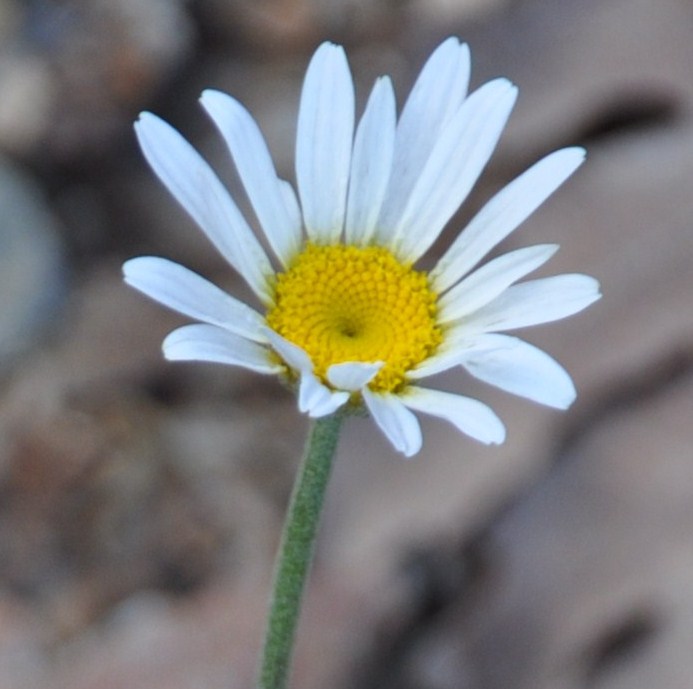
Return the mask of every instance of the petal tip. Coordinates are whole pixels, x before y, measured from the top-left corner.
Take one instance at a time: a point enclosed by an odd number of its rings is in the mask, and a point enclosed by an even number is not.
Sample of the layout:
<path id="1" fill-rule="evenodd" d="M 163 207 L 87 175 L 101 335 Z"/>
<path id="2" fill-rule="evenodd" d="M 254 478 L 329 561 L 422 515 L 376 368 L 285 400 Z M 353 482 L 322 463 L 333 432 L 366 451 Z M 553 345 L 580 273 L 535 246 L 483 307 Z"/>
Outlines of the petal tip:
<path id="1" fill-rule="evenodd" d="M 140 132 L 143 128 L 157 125 L 164 122 L 162 119 L 153 113 L 148 111 L 141 111 L 138 115 L 133 125 L 136 132 Z"/>

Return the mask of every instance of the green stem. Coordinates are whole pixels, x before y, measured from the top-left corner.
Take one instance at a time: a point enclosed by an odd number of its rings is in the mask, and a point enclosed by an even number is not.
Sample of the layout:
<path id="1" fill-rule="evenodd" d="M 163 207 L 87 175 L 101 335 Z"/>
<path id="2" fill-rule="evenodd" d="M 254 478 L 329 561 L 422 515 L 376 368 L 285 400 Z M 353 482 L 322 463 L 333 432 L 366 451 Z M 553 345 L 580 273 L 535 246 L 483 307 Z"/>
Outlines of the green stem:
<path id="1" fill-rule="evenodd" d="M 319 519 L 342 420 L 342 414 L 338 413 L 314 421 L 310 431 L 303 460 L 294 486 L 275 567 L 274 581 L 258 683 L 259 689 L 284 689 L 288 680 L 295 634 L 306 577 L 310 569 Z"/>

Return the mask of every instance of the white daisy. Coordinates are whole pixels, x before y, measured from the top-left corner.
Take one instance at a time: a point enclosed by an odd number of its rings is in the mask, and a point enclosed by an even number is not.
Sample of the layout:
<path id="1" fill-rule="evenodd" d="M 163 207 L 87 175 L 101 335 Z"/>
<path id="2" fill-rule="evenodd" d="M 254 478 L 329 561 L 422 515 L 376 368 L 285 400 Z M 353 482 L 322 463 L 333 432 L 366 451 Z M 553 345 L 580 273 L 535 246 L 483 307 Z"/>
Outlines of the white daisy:
<path id="1" fill-rule="evenodd" d="M 377 79 L 360 121 L 355 127 L 353 83 L 343 48 L 325 42 L 310 61 L 302 90 L 296 145 L 297 197 L 291 185 L 278 177 L 264 139 L 251 115 L 232 96 L 205 90 L 200 101 L 224 138 L 273 256 L 267 253 L 214 171 L 178 132 L 151 113 L 142 113 L 135 127 L 143 151 L 154 172 L 258 297 L 261 311 L 242 303 L 193 272 L 164 258 L 140 257 L 124 263 L 125 281 L 146 295 L 199 322 L 176 329 L 163 341 L 166 359 L 219 362 L 279 376 L 297 386 L 299 409 L 314 418 L 331 414 L 345 405 L 364 406 L 395 448 L 410 457 L 421 448 L 421 429 L 414 411 L 438 416 L 485 444 L 503 442 L 504 425 L 487 405 L 470 398 L 421 386 L 423 378 L 460 366 L 477 379 L 551 407 L 568 408 L 576 394 L 568 373 L 545 352 L 502 332 L 559 319 L 580 311 L 600 297 L 598 283 L 588 275 L 568 274 L 516 283 L 553 256 L 556 245 L 538 245 L 505 253 L 477 267 L 483 257 L 525 220 L 585 159 L 581 148 L 562 149 L 541 160 L 494 196 L 459 234 L 430 273 L 415 267 L 467 196 L 491 156 L 516 99 L 517 88 L 505 79 L 495 79 L 468 95 L 469 48 L 450 37 L 430 56 L 397 120 L 394 91 L 388 77 Z"/>

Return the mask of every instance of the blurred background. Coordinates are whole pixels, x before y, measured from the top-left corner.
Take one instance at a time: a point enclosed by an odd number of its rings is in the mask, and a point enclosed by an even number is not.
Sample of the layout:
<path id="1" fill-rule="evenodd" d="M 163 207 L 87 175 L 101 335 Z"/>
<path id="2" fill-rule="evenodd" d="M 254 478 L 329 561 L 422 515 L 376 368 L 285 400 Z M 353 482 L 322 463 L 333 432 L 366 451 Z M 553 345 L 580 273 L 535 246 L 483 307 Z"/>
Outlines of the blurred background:
<path id="1" fill-rule="evenodd" d="M 587 272 L 601 280 L 605 299 L 576 318 L 525 333 L 569 368 L 580 391 L 570 412 L 557 413 L 476 384 L 459 372 L 436 383 L 491 403 L 508 425 L 508 442 L 500 448 L 481 447 L 441 422 L 424 421 L 425 449 L 411 462 L 396 456 L 367 420 L 348 422 L 330 488 L 313 578 L 300 630 L 295 686 L 312 689 L 684 689 L 693 685 L 693 3 L 681 0 L 0 0 L 0 689 L 246 689 L 251 686 L 262 630 L 272 559 L 306 427 L 291 397 L 272 379 L 221 366 L 164 363 L 159 342 L 181 319 L 124 287 L 120 275 L 121 261 L 146 252 L 178 259 L 243 297 L 245 288 L 151 174 L 137 149 L 131 125 L 139 110 L 151 109 L 183 131 L 218 169 L 244 205 L 230 161 L 195 100 L 206 86 L 231 92 L 254 113 L 266 135 L 281 175 L 292 179 L 293 139 L 301 79 L 312 51 L 325 38 L 346 45 L 361 106 L 376 75 L 392 74 L 401 104 L 426 56 L 445 37 L 456 34 L 472 46 L 474 86 L 500 74 L 520 85 L 520 100 L 494 159 L 437 250 L 491 194 L 543 155 L 566 144 L 587 146 L 588 163 L 501 247 L 558 241 L 562 247 L 546 272 Z"/>

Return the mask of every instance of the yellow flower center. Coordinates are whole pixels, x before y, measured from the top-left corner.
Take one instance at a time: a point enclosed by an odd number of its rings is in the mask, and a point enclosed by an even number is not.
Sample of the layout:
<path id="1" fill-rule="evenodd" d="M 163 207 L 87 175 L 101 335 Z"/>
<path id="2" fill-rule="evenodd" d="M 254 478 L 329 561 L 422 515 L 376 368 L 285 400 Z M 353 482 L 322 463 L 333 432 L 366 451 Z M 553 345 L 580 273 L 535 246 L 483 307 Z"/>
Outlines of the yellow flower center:
<path id="1" fill-rule="evenodd" d="M 275 288 L 274 305 L 267 314 L 267 322 L 271 328 L 306 351 L 313 362 L 316 375 L 326 382 L 326 373 L 330 365 L 347 362 L 384 362 L 384 366 L 369 384 L 371 390 L 395 392 L 405 386 L 405 373 L 430 356 L 441 341 L 441 331 L 436 321 L 438 296 L 431 290 L 426 273 L 414 270 L 411 266 L 400 263 L 389 250 L 379 247 L 360 247 L 344 245 L 320 246 L 309 243 L 286 272 L 278 274 Z"/>

